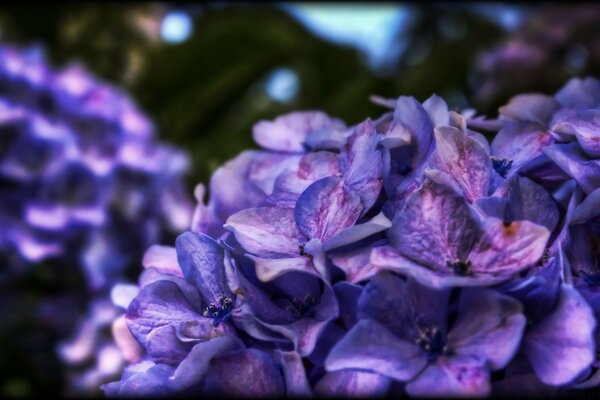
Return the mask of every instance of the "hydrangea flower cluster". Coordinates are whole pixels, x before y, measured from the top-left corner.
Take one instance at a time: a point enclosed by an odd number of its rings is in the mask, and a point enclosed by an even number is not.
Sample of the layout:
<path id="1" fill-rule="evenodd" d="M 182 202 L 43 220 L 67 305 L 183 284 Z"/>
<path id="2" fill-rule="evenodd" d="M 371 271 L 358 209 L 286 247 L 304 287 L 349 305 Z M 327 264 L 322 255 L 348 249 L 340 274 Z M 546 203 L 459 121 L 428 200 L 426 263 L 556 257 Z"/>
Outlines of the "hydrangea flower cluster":
<path id="1" fill-rule="evenodd" d="M 60 308 L 66 298 L 73 302 L 88 301 L 88 316 L 82 317 L 72 341 L 59 345 L 59 354 L 66 363 L 79 365 L 91 361 L 102 338 L 111 344 L 110 328 L 115 310 L 108 297 L 110 289 L 115 282 L 124 280 L 127 268 L 133 266 L 146 248 L 168 234 L 179 233 L 188 228 L 194 207 L 186 194 L 182 176 L 190 164 L 187 155 L 175 148 L 157 141 L 152 124 L 125 93 L 98 80 L 81 66 L 73 64 L 61 70 L 53 70 L 48 64 L 40 48 L 20 49 L 2 44 L 0 53 L 0 280 L 8 286 L 16 279 L 27 275 L 30 265 L 44 263 L 51 269 L 50 274 L 61 275 L 79 271 L 87 283 L 87 287 L 74 288 L 62 299 L 46 299 L 40 306 L 41 323 L 64 337 L 78 317 Z M 112 367 L 97 367 L 118 374 L 123 358 L 112 356 L 104 364 Z M 97 388 L 102 381 L 95 378 L 85 387 Z"/>
<path id="2" fill-rule="evenodd" d="M 23 268 L 22 265 L 63 257 L 70 257 L 85 267 L 90 286 L 94 289 L 109 287 L 122 273 L 121 269 L 139 252 L 155 242 L 164 227 L 179 232 L 188 227 L 192 206 L 188 205 L 181 176 L 189 164 L 186 154 L 156 141 L 152 124 L 126 95 L 115 88 L 100 82 L 79 65 L 74 64 L 60 71 L 51 70 L 38 47 L 24 51 L 3 45 L 0 49 L 0 200 L 0 257 L 8 268 Z"/>
<path id="3" fill-rule="evenodd" d="M 434 95 L 421 104 L 412 97 L 373 100 L 391 109 L 375 120 L 368 119 L 352 127 L 321 112 L 294 112 L 253 126 L 254 140 L 264 149 L 245 151 L 218 169 L 211 178 L 208 203 L 204 203 L 205 186 L 196 187 L 197 206 L 190 231 L 178 236 L 174 246 L 153 246 L 146 252 L 138 288 L 116 286 L 114 299 L 127 310 L 114 324 L 115 339 L 130 362 L 120 381 L 102 386 L 108 396 L 218 395 L 269 396 L 487 396 L 493 394 L 550 394 L 600 385 L 596 322 L 600 309 L 600 224 L 600 81 L 574 78 L 554 96 L 527 94 L 512 98 L 494 121 L 475 116 L 474 111 L 450 112 L 444 100 Z M 491 145 L 481 131 L 495 134 Z"/>

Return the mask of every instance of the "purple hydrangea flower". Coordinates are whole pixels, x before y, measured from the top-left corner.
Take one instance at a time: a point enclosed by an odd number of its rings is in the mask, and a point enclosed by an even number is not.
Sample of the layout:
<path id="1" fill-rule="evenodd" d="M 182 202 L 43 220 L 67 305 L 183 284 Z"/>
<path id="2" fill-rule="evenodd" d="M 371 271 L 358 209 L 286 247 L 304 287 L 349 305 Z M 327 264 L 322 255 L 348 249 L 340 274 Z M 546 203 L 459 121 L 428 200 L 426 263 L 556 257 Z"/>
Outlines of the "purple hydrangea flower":
<path id="1" fill-rule="evenodd" d="M 111 322 L 119 312 L 110 304 L 108 297 L 112 284 L 125 279 L 126 273 L 148 246 L 169 234 L 180 232 L 190 226 L 192 205 L 185 191 L 182 177 L 189 164 L 186 153 L 158 141 L 152 123 L 123 91 L 99 80 L 81 66 L 73 64 L 61 69 L 52 69 L 39 48 L 23 50 L 3 44 L 0 48 L 0 227 L 0 257 L 3 277 L 8 284 L 18 275 L 26 275 L 33 264 L 47 263 L 48 273 L 60 276 L 79 271 L 87 285 L 74 290 L 91 298 L 84 315 L 72 315 L 71 319 L 79 326 L 70 336 L 57 346 L 60 357 L 75 370 L 69 384 L 76 394 L 88 392 L 120 372 L 124 361 L 111 341 Z M 61 327 L 48 327 L 59 332 Z"/>
<path id="2" fill-rule="evenodd" d="M 131 363 L 121 380 L 103 387 L 109 396 L 237 393 L 297 396 L 485 396 L 497 393 L 516 393 L 524 384 L 530 394 L 544 394 L 595 387 L 600 383 L 600 361 L 596 359 L 596 317 L 600 314 L 597 243 L 600 231 L 599 195 L 595 185 L 593 134 L 597 91 L 592 79 L 570 82 L 556 96 L 520 95 L 500 109 L 500 118 L 485 120 L 472 110 L 449 111 L 445 101 L 434 95 L 423 103 L 405 95 L 396 100 L 373 98 L 375 102 L 393 110 L 350 126 L 321 112 L 296 112 L 254 125 L 254 139 L 264 149 L 244 152 L 215 171 L 210 182 L 210 197 L 204 202 L 205 186 L 195 189 L 198 202 L 190 231 L 179 236 L 174 247 L 153 246 L 145 254 L 139 292 L 129 304 L 124 318 L 130 330 L 118 330 L 117 339 Z M 576 147 L 583 166 L 567 161 Z M 251 369 L 257 373 L 236 380 L 234 373 Z M 491 145 L 480 130 L 496 133 Z"/>

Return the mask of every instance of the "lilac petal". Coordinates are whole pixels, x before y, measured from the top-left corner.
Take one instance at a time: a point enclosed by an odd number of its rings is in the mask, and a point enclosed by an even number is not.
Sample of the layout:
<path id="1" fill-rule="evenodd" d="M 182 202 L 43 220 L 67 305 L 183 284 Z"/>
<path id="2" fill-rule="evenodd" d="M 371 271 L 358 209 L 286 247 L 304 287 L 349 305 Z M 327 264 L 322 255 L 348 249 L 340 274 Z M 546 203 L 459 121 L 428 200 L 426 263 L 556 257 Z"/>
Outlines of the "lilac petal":
<path id="1" fill-rule="evenodd" d="M 588 77 L 583 79 L 579 78 L 572 78 L 556 93 L 555 97 L 560 104 L 564 107 L 573 108 L 582 107 L 586 108 L 596 106 L 600 103 L 600 98 L 598 94 L 600 91 L 600 83 L 596 78 Z"/>
<path id="2" fill-rule="evenodd" d="M 454 262 L 458 260 L 466 260 L 469 251 L 481 233 L 475 218 L 465 199 L 449 187 L 427 180 L 419 190 L 409 196 L 404 209 L 397 214 L 393 220 L 393 225 L 388 232 L 388 236 L 391 243 L 402 254 L 436 271 L 447 270 L 446 261 Z"/>
<path id="3" fill-rule="evenodd" d="M 178 340 L 175 327 L 171 325 L 164 325 L 152 330 L 147 336 L 145 346 L 144 345 L 146 352 L 154 362 L 173 365 L 176 365 L 182 361 L 187 355 L 192 347 L 192 343 L 185 343 L 179 340 Z"/>
<path id="4" fill-rule="evenodd" d="M 300 163 L 302 156 L 298 155 L 281 154 L 277 153 L 262 151 L 256 151 L 254 156 L 248 166 L 246 177 L 267 196 L 273 192 L 276 179 L 283 172 Z"/>
<path id="5" fill-rule="evenodd" d="M 362 286 L 349 283 L 345 281 L 339 281 L 334 286 L 335 293 L 340 307 L 340 319 L 342 320 L 344 327 L 348 330 L 358 322 L 357 311 L 358 300 L 362 292 L 363 288 Z"/>
<path id="6" fill-rule="evenodd" d="M 507 105 L 500 107 L 499 111 L 501 115 L 520 120 L 542 124 L 546 124 L 555 112 L 559 109 L 559 105 L 553 97 L 539 94 L 523 94 L 512 97 Z"/>
<path id="7" fill-rule="evenodd" d="M 541 186 L 526 177 L 515 176 L 510 182 L 510 191 L 508 198 L 512 213 L 511 220 L 527 220 L 546 227 L 552 232 L 557 225 L 559 218 L 559 212 L 555 202 L 549 193 Z"/>
<path id="8" fill-rule="evenodd" d="M 217 169 L 211 177 L 209 187 L 210 197 L 209 207 L 220 221 L 226 220 L 229 216 L 242 209 L 256 206 L 264 197 L 265 193 L 249 181 L 247 177 L 247 170 L 254 159 L 261 154 L 255 151 L 245 151 L 235 158 L 229 161 Z"/>
<path id="9" fill-rule="evenodd" d="M 449 127 L 441 127 L 434 130 L 436 141 L 436 152 L 441 163 L 440 168 L 452 176 L 459 184 L 470 202 L 487 195 L 491 177 L 492 163 L 487 150 L 477 142 L 455 128 Z"/>
<path id="10" fill-rule="evenodd" d="M 323 245 L 324 250 L 327 251 L 350 244 L 355 243 L 370 236 L 383 231 L 391 227 L 392 225 L 391 221 L 381 212 L 370 220 L 364 223 L 348 227 L 338 233 L 334 236 L 324 242 Z"/>
<path id="11" fill-rule="evenodd" d="M 328 131 L 345 130 L 344 124 L 339 120 L 330 118 L 327 114 L 319 111 L 307 111 L 305 112 L 293 112 L 278 117 L 272 121 L 263 120 L 254 125 L 253 130 L 253 138 L 259 145 L 267 149 L 279 151 L 292 152 L 305 152 L 304 143 L 311 132 L 320 131 Z"/>
<path id="12" fill-rule="evenodd" d="M 135 339 L 128 327 L 126 322 L 125 315 L 122 315 L 113 321 L 111 328 L 111 332 L 116 344 L 121 352 L 125 360 L 131 363 L 134 363 L 141 359 L 143 355 L 143 349 Z"/>
<path id="13" fill-rule="evenodd" d="M 363 248 L 349 252 L 345 252 L 339 255 L 331 254 L 329 257 L 334 265 L 339 268 L 345 273 L 345 277 L 348 282 L 355 283 L 367 280 L 377 273 L 379 269 L 370 263 L 371 248 Z"/>
<path id="14" fill-rule="evenodd" d="M 597 110 L 587 110 L 587 111 L 568 117 L 561 121 L 552 128 L 561 132 L 568 132 L 575 135 L 577 140 L 584 152 L 588 154 L 591 158 L 596 158 L 600 157 L 600 112 Z"/>
<path id="15" fill-rule="evenodd" d="M 511 122 L 505 124 L 495 137 L 491 145 L 491 151 L 493 156 L 499 159 L 513 160 L 509 175 L 514 173 L 528 162 L 533 159 L 542 154 L 542 149 L 552 144 L 554 140 L 540 125 L 517 122 Z"/>
<path id="16" fill-rule="evenodd" d="M 448 345 L 456 354 L 481 356 L 486 358 L 488 366 L 493 370 L 504 368 L 517 352 L 525 326 L 526 320 L 522 312 L 522 306 L 518 301 L 490 289 L 476 288 L 464 288 L 461 293 L 458 317 L 447 337 Z"/>
<path id="17" fill-rule="evenodd" d="M 408 383 L 406 387 L 406 391 L 410 396 L 421 397 L 486 397 L 490 395 L 491 391 L 491 387 L 489 379 L 489 372 L 483 359 L 471 356 L 452 356 L 454 357 L 440 359 L 435 363 L 430 365 L 414 380 Z"/>
<path id="18" fill-rule="evenodd" d="M 187 321 L 204 320 L 192 307 L 187 299 L 177 284 L 166 280 L 152 283 L 142 288 L 139 294 L 129 305 L 126 315 L 128 325 L 133 334 L 140 343 L 145 344 L 147 340 L 147 336 L 155 329 L 167 325 L 176 325 Z"/>
<path id="19" fill-rule="evenodd" d="M 494 217 L 502 219 L 505 217 L 505 212 L 508 206 L 508 201 L 506 198 L 494 196 L 489 196 L 491 197 L 486 197 L 476 200 L 474 204 L 476 208 L 483 216 L 487 216 Z"/>
<path id="20" fill-rule="evenodd" d="M 153 245 L 144 252 L 144 255 L 142 261 L 143 268 L 153 268 L 161 272 L 159 273 L 183 277 L 183 274 L 177 260 L 177 254 L 175 248 L 171 246 Z"/>
<path id="21" fill-rule="evenodd" d="M 345 145 L 341 150 L 339 161 L 340 163 L 340 169 L 343 173 L 344 179 L 347 184 L 354 189 L 361 198 L 365 210 L 370 209 L 378 198 L 382 183 L 383 164 L 381 150 L 378 148 L 379 138 L 374 125 L 370 119 L 368 119 L 357 126 Z"/>
<path id="22" fill-rule="evenodd" d="M 315 386 L 315 393 L 321 397 L 357 397 L 361 398 L 368 397 L 382 397 L 386 395 L 393 380 L 376 373 L 362 371 L 358 370 L 343 370 L 328 372 L 324 377 L 319 380 Z"/>
<path id="23" fill-rule="evenodd" d="M 298 271 L 318 276 L 319 272 L 315 268 L 313 261 L 310 256 L 303 256 L 286 258 L 268 259 L 248 255 L 255 263 L 256 274 L 259 279 L 264 282 L 270 281 L 286 273 L 293 271 Z"/>
<path id="24" fill-rule="evenodd" d="M 410 131 L 411 135 L 411 152 L 413 155 L 413 167 L 421 163 L 429 152 L 433 141 L 433 125 L 428 113 L 418 101 L 412 97 L 402 96 L 398 98 L 394 112 L 394 121 L 401 123 L 404 127 Z"/>
<path id="25" fill-rule="evenodd" d="M 380 272 L 369 281 L 357 302 L 357 318 L 370 318 L 381 324 L 399 337 L 410 342 L 417 340 L 421 335 L 420 329 L 424 327 L 436 327 L 445 334 L 450 290 L 435 290 L 419 284 L 414 280 L 409 278 L 405 281 L 400 277 L 388 272 Z"/>
<path id="26" fill-rule="evenodd" d="M 121 381 L 109 383 L 100 387 L 107 397 L 146 397 L 168 396 L 173 394 L 169 379 L 174 370 L 171 366 L 163 364 L 155 364 L 149 361 L 135 364 L 127 368 Z M 129 376 L 125 377 L 126 373 Z"/>
<path id="27" fill-rule="evenodd" d="M 297 228 L 293 208 L 260 207 L 242 210 L 228 218 L 224 227 L 233 232 L 237 241 L 249 252 L 263 258 L 274 258 L 296 256 L 300 254 L 299 249 L 307 240 Z"/>
<path id="28" fill-rule="evenodd" d="M 211 362 L 214 358 L 242 348 L 244 347 L 240 340 L 229 336 L 221 336 L 205 342 L 200 342 L 193 347 L 186 358 L 182 361 L 169 379 L 170 385 L 179 392 L 189 388 L 202 382 L 211 366 Z"/>
<path id="29" fill-rule="evenodd" d="M 418 346 L 399 338 L 378 322 L 371 320 L 361 320 L 350 330 L 346 336 L 333 347 L 325 362 L 326 368 L 328 372 L 350 369 L 359 369 L 365 371 L 374 372 L 401 381 L 410 380 L 424 368 L 427 362 L 426 355 Z"/>
<path id="30" fill-rule="evenodd" d="M 254 349 L 246 349 L 228 353 L 214 358 L 211 362 L 203 386 L 203 393 L 220 396 L 224 395 L 237 397 L 248 396 L 256 398 L 284 396 L 285 390 L 283 377 L 271 357 L 264 352 Z"/>
<path id="31" fill-rule="evenodd" d="M 324 241 L 334 236 L 344 229 L 354 225 L 363 212 L 363 208 L 359 196 L 345 185 L 343 179 L 338 177 L 328 177 L 315 182 L 304 191 L 299 198 L 294 211 L 295 219 L 299 230 L 308 238 L 317 238 Z"/>
<path id="32" fill-rule="evenodd" d="M 196 287 L 207 304 L 214 303 L 220 306 L 220 302 L 222 298 L 228 298 L 233 300 L 235 296 L 231 292 L 228 286 L 225 274 L 224 259 L 224 251 L 213 239 L 204 234 L 188 231 L 178 236 L 176 240 L 176 248 L 178 261 L 181 268 L 187 281 Z"/>
<path id="33" fill-rule="evenodd" d="M 282 366 L 285 383 L 287 397 L 308 397 L 312 396 L 312 392 L 310 384 L 307 378 L 302 358 L 297 352 L 288 352 L 277 350 L 276 349 L 275 354 L 279 362 Z"/>
<path id="34" fill-rule="evenodd" d="M 566 384 L 574 379 L 595 360 L 595 346 L 593 333 L 596 326 L 596 322 L 592 310 L 577 290 L 568 285 L 563 285 L 559 302 L 555 310 L 544 319 L 532 327 L 525 336 L 525 352 L 540 380 L 546 384 L 556 386 Z"/>
<path id="35" fill-rule="evenodd" d="M 511 275 L 531 266 L 539 260 L 544 253 L 550 234 L 547 228 L 528 221 L 515 221 L 508 223 L 497 218 L 489 217 L 483 221 L 483 234 L 469 255 L 469 259 L 472 264 L 472 271 L 486 275 L 505 276 Z"/>
<path id="36" fill-rule="evenodd" d="M 447 104 L 442 98 L 434 94 L 430 97 L 423 103 L 423 107 L 427 112 L 433 124 L 433 127 L 448 126 L 450 123 L 450 117 Z"/>
<path id="37" fill-rule="evenodd" d="M 283 172 L 277 177 L 274 186 L 274 193 L 281 192 L 299 194 L 303 192 L 309 185 L 318 180 L 330 176 L 336 176 L 341 175 L 338 158 L 337 154 L 325 151 L 319 151 L 306 154 L 297 165 L 293 164 L 290 169 Z"/>
<path id="38" fill-rule="evenodd" d="M 412 261 L 401 254 L 391 246 L 380 246 L 372 249 L 370 263 L 381 270 L 390 270 L 414 278 L 422 285 L 428 286 L 432 288 L 448 288 L 464 286 L 488 286 L 499 283 L 509 278 L 509 276 L 493 276 L 489 275 L 472 277 L 470 276 L 455 276 L 450 269 L 446 274 L 433 271 L 423 266 Z"/>
<path id="39" fill-rule="evenodd" d="M 600 186 L 600 160 L 590 160 L 588 156 L 583 152 L 577 143 L 572 142 L 567 144 L 555 144 L 544 149 L 544 153 L 558 165 L 563 170 L 570 176 L 573 177 L 586 193 L 590 193 Z"/>
<path id="40" fill-rule="evenodd" d="M 298 318 L 291 313 L 287 311 L 273 302 L 270 295 L 253 284 L 241 273 L 239 273 L 238 277 L 244 301 L 249 305 L 255 317 L 253 318 L 258 318 L 268 324 L 288 324 L 294 322 Z"/>
<path id="41" fill-rule="evenodd" d="M 575 208 L 571 221 L 572 225 L 580 224 L 588 221 L 600 215 L 600 187 L 592 192 Z"/>
<path id="42" fill-rule="evenodd" d="M 197 204 L 193 212 L 191 224 L 189 229 L 194 232 L 204 233 L 211 236 L 216 237 L 223 233 L 223 229 L 219 220 L 211 208 L 206 205 L 204 201 L 206 190 L 204 184 L 200 183 L 194 188 L 194 196 L 196 199 Z"/>

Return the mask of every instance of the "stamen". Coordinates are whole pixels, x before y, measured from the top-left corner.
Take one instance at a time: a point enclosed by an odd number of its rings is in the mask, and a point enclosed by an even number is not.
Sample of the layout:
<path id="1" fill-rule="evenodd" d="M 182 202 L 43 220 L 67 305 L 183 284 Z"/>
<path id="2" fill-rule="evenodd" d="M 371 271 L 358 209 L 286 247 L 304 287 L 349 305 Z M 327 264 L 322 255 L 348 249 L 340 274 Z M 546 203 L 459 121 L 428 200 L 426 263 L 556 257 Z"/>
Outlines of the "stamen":
<path id="1" fill-rule="evenodd" d="M 206 307 L 202 314 L 205 317 L 213 319 L 212 325 L 216 327 L 222 322 L 228 319 L 233 308 L 233 299 L 229 297 L 220 297 L 217 302 L 211 303 Z"/>
<path id="2" fill-rule="evenodd" d="M 449 268 L 451 268 L 456 275 L 465 276 L 469 276 L 473 274 L 473 272 L 471 268 L 472 264 L 470 260 L 463 261 L 457 260 L 459 261 L 454 261 L 452 262 L 447 260 L 445 265 Z"/>
<path id="3" fill-rule="evenodd" d="M 301 256 L 305 256 L 308 255 L 304 250 L 304 245 L 299 245 L 299 252 Z"/>
<path id="4" fill-rule="evenodd" d="M 513 160 L 505 159 L 500 159 L 493 157 L 491 157 L 492 163 L 492 165 L 494 169 L 498 174 L 504 178 L 506 178 L 506 176 L 508 172 L 511 168 L 513 163 Z"/>

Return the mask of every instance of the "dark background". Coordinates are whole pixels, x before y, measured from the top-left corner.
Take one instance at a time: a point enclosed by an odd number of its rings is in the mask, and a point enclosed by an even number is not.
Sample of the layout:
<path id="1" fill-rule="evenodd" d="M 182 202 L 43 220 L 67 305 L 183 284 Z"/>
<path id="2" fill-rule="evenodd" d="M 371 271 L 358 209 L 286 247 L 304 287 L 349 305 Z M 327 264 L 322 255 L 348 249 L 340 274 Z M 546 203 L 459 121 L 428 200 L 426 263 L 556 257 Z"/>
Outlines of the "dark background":
<path id="1" fill-rule="evenodd" d="M 293 110 L 320 109 L 351 124 L 382 114 L 382 109 L 368 100 L 372 94 L 393 98 L 410 94 L 423 101 L 433 93 L 443 96 L 452 108 L 475 107 L 479 114 L 494 116 L 498 107 L 516 93 L 535 91 L 554 93 L 570 76 L 600 75 L 600 8 L 592 4 L 525 4 L 479 3 L 458 4 L 404 4 L 407 15 L 394 40 L 400 53 L 391 46 L 386 64 L 375 69 L 355 47 L 336 44 L 317 36 L 283 8 L 267 4 L 194 4 L 174 3 L 78 4 L 74 3 L 0 5 L 0 40 L 9 43 L 42 46 L 54 66 L 59 68 L 77 59 L 101 78 L 124 87 L 155 122 L 161 139 L 187 149 L 194 165 L 187 177 L 189 194 L 197 182 L 206 182 L 215 168 L 244 149 L 256 147 L 250 135 L 253 123 Z M 39 311 L 41 303 L 51 296 L 58 314 L 73 315 L 71 297 L 84 296 L 71 291 L 82 282 L 75 267 L 66 267 L 59 279 L 41 265 L 32 267 L 31 274 L 0 292 L 0 394 L 7 396 L 67 394 L 63 368 L 54 353 L 54 345 L 65 333 L 53 328 Z M 193 34 L 186 40 L 175 45 L 162 40 L 156 29 L 163 17 L 174 10 L 187 12 L 193 20 Z M 285 102 L 270 98 L 264 88 L 270 73 L 281 66 L 296 72 L 299 83 L 297 94 Z M 520 24 L 507 25 L 498 20 L 502 10 L 510 7 Z M 155 28 L 140 29 L 143 24 Z M 71 326 L 67 320 L 61 326 Z"/>

